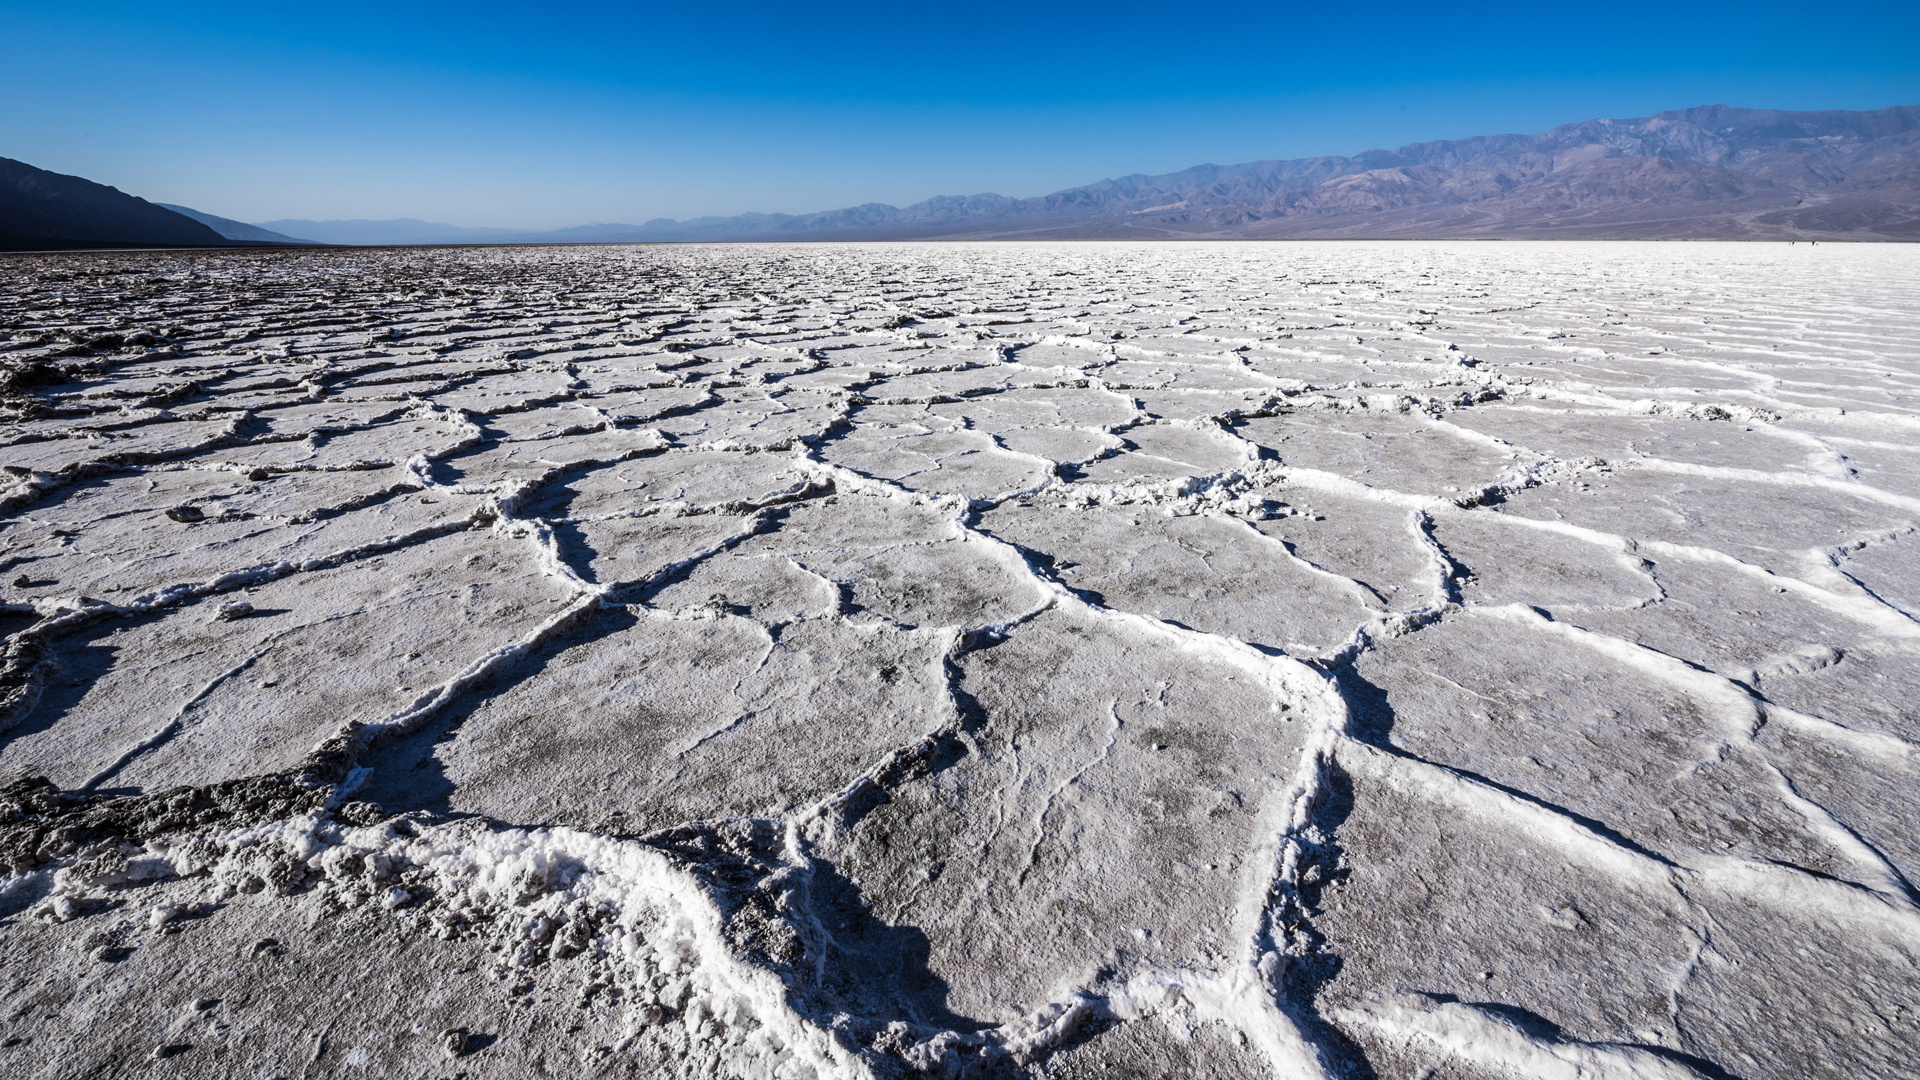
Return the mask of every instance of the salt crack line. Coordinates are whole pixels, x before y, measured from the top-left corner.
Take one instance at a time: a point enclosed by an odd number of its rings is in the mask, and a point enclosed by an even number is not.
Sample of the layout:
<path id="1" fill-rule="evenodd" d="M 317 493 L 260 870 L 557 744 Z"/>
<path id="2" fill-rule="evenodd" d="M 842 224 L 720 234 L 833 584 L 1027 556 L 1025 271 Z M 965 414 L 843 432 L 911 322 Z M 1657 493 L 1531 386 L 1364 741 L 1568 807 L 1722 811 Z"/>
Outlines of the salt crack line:
<path id="1" fill-rule="evenodd" d="M 1427 605 L 1409 611 L 1377 613 L 1367 622 L 1358 627 L 1345 643 L 1325 655 L 1311 658 L 1313 663 L 1323 670 L 1331 671 L 1350 664 L 1382 639 L 1404 636 L 1436 623 L 1448 614 L 1462 609 L 1458 581 L 1465 573 L 1433 537 L 1433 520 L 1425 512 L 1417 510 L 1410 515 L 1409 530 L 1426 555 L 1434 575 L 1433 598 Z"/>
<path id="2" fill-rule="evenodd" d="M 372 723 L 353 721 L 346 724 L 314 748 L 314 755 L 345 754 L 348 760 L 355 760 L 372 746 L 412 732 L 460 694 L 539 647 L 547 641 L 591 618 L 603 608 L 602 590 L 594 590 L 578 597 L 561 612 L 551 617 L 517 642 L 492 650 L 471 662 L 457 675 L 416 698 L 411 705 L 383 721 Z"/>
<path id="3" fill-rule="evenodd" d="M 1920 942 L 1920 911 L 1903 898 L 1890 897 L 1863 886 L 1815 876 L 1796 868 L 1726 856 L 1695 854 L 1669 857 L 1632 847 L 1598 833 L 1558 808 L 1517 796 L 1446 767 L 1348 738 L 1339 744 L 1334 756 L 1350 773 L 1372 779 L 1403 795 L 1470 815 L 1496 827 L 1521 835 L 1636 891 L 1688 899 L 1697 891 L 1765 906 L 1785 914 L 1841 921 L 1855 930 Z"/>
<path id="4" fill-rule="evenodd" d="M 167 742 L 183 729 L 190 714 L 218 689 L 232 678 L 245 672 L 266 655 L 266 650 L 261 648 L 205 684 L 195 696 L 179 708 L 169 722 L 153 735 L 139 742 L 85 781 L 78 790 L 91 793 L 138 758 Z"/>
<path id="5" fill-rule="evenodd" d="M 1920 757 L 1920 746 L 1889 734 L 1863 731 L 1769 702 L 1728 678 L 1643 645 L 1548 618 L 1535 608 L 1515 604 L 1498 606 L 1477 606 L 1471 609 L 1476 614 L 1518 623 L 1591 649 L 1678 688 L 1720 709 L 1723 715 L 1733 718 L 1740 740 L 1750 742 L 1764 723 L 1780 720 L 1799 730 L 1894 764 L 1910 764 Z"/>
<path id="6" fill-rule="evenodd" d="M 1623 554 L 1644 554 L 1703 564 L 1736 571 L 1902 641 L 1920 643 L 1920 621 L 1863 590 L 1855 595 L 1836 593 L 1800 579 L 1765 569 L 1716 549 L 1655 540 L 1640 540 L 1560 521 L 1463 506 L 1454 501 L 1366 485 L 1334 473 L 1286 465 L 1275 474 L 1275 483 L 1295 484 L 1334 495 L 1424 512 L 1440 519 L 1471 513 L 1473 520 L 1553 533 Z"/>
<path id="7" fill-rule="evenodd" d="M 1476 1065 L 1538 1080 L 1704 1080 L 1701 1073 L 1681 1062 L 1633 1044 L 1542 1039 L 1526 1033 L 1508 1019 L 1462 1002 L 1443 1002 L 1415 994 L 1404 994 L 1335 1011 L 1331 1017 L 1345 1024 L 1370 1027 L 1393 1039 L 1419 1039 L 1434 1045 L 1449 1055 Z"/>
<path id="8" fill-rule="evenodd" d="M 1810 830 L 1852 861 L 1866 880 L 1843 883 L 1867 888 L 1920 917 L 1911 885 L 1884 855 L 1821 806 L 1803 796 L 1754 739 L 1764 722 L 1777 716 L 1791 715 L 1801 731 L 1808 731 L 1814 718 L 1775 706 L 1729 680 L 1648 647 L 1548 619 L 1529 608 L 1517 605 L 1494 608 L 1475 608 L 1475 612 L 1514 621 L 1593 650 L 1672 685 L 1705 704 L 1722 717 L 1733 740 L 1766 758 L 1782 801 L 1802 817 Z M 1810 732 L 1838 739 L 1855 751 L 1878 749 L 1877 758 L 1909 764 L 1920 749 L 1890 736 L 1878 736 L 1822 721 Z"/>
<path id="9" fill-rule="evenodd" d="M 1857 481 L 1845 480 L 1826 475 L 1797 474 L 1697 464 L 1647 456 L 1635 456 L 1621 462 L 1640 469 L 1696 477 L 1779 486 L 1816 488 L 1845 494 L 1858 498 L 1910 511 L 1920 511 L 1920 499 L 1891 492 Z"/>

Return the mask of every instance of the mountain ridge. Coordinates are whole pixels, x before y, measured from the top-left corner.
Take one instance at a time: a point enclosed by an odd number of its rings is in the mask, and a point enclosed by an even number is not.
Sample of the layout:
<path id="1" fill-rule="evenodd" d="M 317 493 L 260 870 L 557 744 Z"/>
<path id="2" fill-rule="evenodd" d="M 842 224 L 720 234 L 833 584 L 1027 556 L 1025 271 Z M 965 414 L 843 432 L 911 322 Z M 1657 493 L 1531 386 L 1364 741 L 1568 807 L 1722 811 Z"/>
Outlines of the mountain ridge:
<path id="1" fill-rule="evenodd" d="M 1354 155 L 1197 166 L 1164 175 L 1131 174 L 1024 200 L 992 195 L 938 197 L 898 209 L 876 204 L 806 215 L 697 219 L 668 230 L 840 234 L 876 231 L 1014 236 L 1138 235 L 1171 238 L 1446 238 L 1581 235 L 1676 238 L 1837 238 L 1920 239 L 1920 105 L 1863 111 L 1790 112 L 1712 105 L 1636 118 L 1585 120 L 1533 135 L 1506 134 L 1432 141 Z"/>
<path id="2" fill-rule="evenodd" d="M 1920 239 L 1920 105 L 1863 111 L 1790 112 L 1712 105 L 1625 120 L 1603 118 L 1567 124 L 1536 135 L 1506 134 L 1424 142 L 1352 155 L 1197 166 L 1164 175 L 1131 174 L 1024 200 L 997 195 L 940 196 L 901 208 L 872 204 L 804 215 L 743 215 L 637 227 L 629 239 L 1064 238 L 1131 235 L 1146 238 L 1545 238 L 1553 236 L 1695 239 L 1748 238 L 1824 238 Z"/>
<path id="3" fill-rule="evenodd" d="M 156 203 L 156 205 L 180 214 L 207 226 L 228 240 L 265 244 L 311 245 L 316 242 L 279 233 L 260 226 L 206 213 L 179 204 Z"/>

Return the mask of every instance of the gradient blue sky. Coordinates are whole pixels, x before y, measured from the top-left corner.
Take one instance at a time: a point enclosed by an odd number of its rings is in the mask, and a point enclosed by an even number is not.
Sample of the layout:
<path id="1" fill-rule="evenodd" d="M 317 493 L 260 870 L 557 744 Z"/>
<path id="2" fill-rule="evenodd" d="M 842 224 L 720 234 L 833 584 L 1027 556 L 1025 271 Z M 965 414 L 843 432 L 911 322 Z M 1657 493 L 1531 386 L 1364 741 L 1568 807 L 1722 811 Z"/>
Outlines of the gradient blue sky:
<path id="1" fill-rule="evenodd" d="M 799 212 L 876 201 L 902 205 L 939 193 L 1033 195 L 1129 172 L 1163 172 L 1200 164 L 1338 153 L 1719 102 L 1750 107 L 1863 109 L 1920 102 L 1920 3 L 1618 3 L 1607 5 L 972 3 L 949 5 L 736 3 L 518 4 L 24 3 L 0 0 L 0 155 L 237 219 L 419 217 L 462 224 L 537 228 L 761 210 Z"/>

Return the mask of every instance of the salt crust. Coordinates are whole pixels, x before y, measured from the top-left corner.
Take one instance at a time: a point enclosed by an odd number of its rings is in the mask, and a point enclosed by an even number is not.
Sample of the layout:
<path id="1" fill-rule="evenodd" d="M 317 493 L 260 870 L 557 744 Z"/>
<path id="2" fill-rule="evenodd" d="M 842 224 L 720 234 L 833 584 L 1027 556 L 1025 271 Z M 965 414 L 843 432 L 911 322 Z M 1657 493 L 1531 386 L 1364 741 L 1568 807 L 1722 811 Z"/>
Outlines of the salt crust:
<path id="1" fill-rule="evenodd" d="M 114 941 L 182 931 L 180 888 L 199 883 L 213 909 L 245 894 L 486 945 L 499 974 L 566 962 L 621 1007 L 627 1037 L 585 1054 L 594 1069 L 633 1058 L 694 1075 L 805 1077 L 1032 1071 L 1117 1024 L 1224 1025 L 1281 1077 L 1321 1077 L 1402 1059 L 1510 1075 L 1672 1077 L 1789 1069 L 1809 1050 L 1865 1076 L 1896 1068 L 1913 994 L 1888 990 L 1891 1019 L 1815 1017 L 1791 1031 L 1728 1025 L 1777 961 L 1752 958 L 1753 982 L 1708 972 L 1760 928 L 1839 928 L 1853 969 L 1910 980 L 1920 926 L 1898 809 L 1853 810 L 1797 779 L 1844 757 L 1878 784 L 1913 770 L 1916 733 L 1891 722 L 1920 634 L 1901 569 L 1859 554 L 1909 546 L 1920 507 L 1911 255 L 1904 249 L 1777 250 L 1728 247 L 1359 245 L 1246 249 L 1165 245 L 68 256 L 15 260 L 7 350 L 11 613 L 0 768 L 54 769 L 58 735 L 87 723 L 87 698 L 54 697 L 74 644 L 111 623 L 208 617 L 216 632 L 265 620 L 260 590 L 438 543 L 512 545 L 548 591 L 495 613 L 507 636 L 405 690 L 398 707 L 357 709 L 276 774 L 216 776 L 193 764 L 118 791 L 120 770 L 179 739 L 200 696 L 128 745 L 86 798 L 25 779 L 7 788 L 5 904 L 48 934 L 136 914 Z M 1087 951 L 1088 970 L 955 1027 L 836 988 L 839 868 L 884 859 L 875 807 L 935 798 L 946 775 L 989 790 L 1001 750 L 973 691 L 997 641 L 1069 641 L 1064 625 L 1164 656 L 1178 681 L 1223 688 L 1191 722 L 1222 724 L 1232 682 L 1263 696 L 1292 768 L 1236 779 L 1256 824 L 1235 851 L 1211 851 L 1232 947 Z M 642 834 L 383 809 L 391 753 L 540 670 L 613 616 L 672 627 L 739 620 L 770 639 L 808 623 L 934 642 L 943 674 L 922 734 L 891 746 L 848 745 L 855 778 L 779 814 L 671 822 Z M 1368 944 L 1367 888 L 1428 873 L 1359 828 L 1344 848 L 1339 824 L 1374 793 L 1441 821 L 1469 849 L 1550 852 L 1513 870 L 1542 898 L 1593 880 L 1544 917 L 1566 935 L 1653 906 L 1695 940 L 1656 1009 L 1563 991 L 1504 1000 L 1495 974 L 1428 967 L 1418 946 L 1353 963 L 1385 982 L 1351 986 L 1330 962 Z M 1684 777 L 1740 765 L 1760 777 L 1726 800 L 1634 779 L 1563 801 L 1467 741 L 1423 745 L 1406 680 L 1429 674 L 1491 704 L 1544 689 L 1521 663 L 1507 688 L 1470 663 L 1425 672 L 1408 644 L 1434 626 L 1489 642 L 1519 639 L 1685 702 L 1652 737 Z M 1147 610 L 1148 563 L 1084 581 L 1064 554 L 1081 515 L 1218 522 L 1217 535 L 1332 591 L 1346 632 L 1316 643 L 1274 639 L 1257 619 Z M 1121 799 L 1171 806 L 1144 766 L 1096 774 L 1081 765 L 1034 806 L 1012 785 L 995 794 L 1013 818 L 1097 844 L 1121 825 L 1063 797 L 1074 784 L 1118 784 Z M 1709 613 L 1672 597 L 1704 576 L 1783 598 L 1771 626 L 1731 646 Z M 685 581 L 770 582 L 733 561 L 775 559 L 807 599 L 686 602 Z M 351 301 L 252 316 L 207 305 L 223 290 L 340 288 Z M 1502 957 L 1502 916 L 1470 907 L 1435 910 L 1433 932 Z M 166 558 L 76 562 L 73 540 L 115 551 L 151 544 Z M 965 604 L 913 592 L 914 572 L 977 588 Z M 138 495 L 185 473 L 216 481 L 147 506 Z M 1723 448 L 1719 432 L 1773 442 L 1764 467 Z M 1647 809 L 1667 810 L 1698 834 L 1635 827 Z M 874 881 L 870 903 L 905 911 L 898 881 Z M 1124 680 L 1114 679 L 1106 751 L 1117 751 Z M 1779 284 L 1788 278 L 1848 300 L 1813 304 Z M 182 562 L 178 536 L 228 529 Z M 60 591 L 78 573 L 115 599 Z M 328 480 L 276 500 L 278 478 Z M 1719 1011 L 1690 1014 L 1691 980 Z M 1567 753 L 1551 732 L 1530 761 Z M 1225 600 L 1259 601 L 1237 578 Z"/>

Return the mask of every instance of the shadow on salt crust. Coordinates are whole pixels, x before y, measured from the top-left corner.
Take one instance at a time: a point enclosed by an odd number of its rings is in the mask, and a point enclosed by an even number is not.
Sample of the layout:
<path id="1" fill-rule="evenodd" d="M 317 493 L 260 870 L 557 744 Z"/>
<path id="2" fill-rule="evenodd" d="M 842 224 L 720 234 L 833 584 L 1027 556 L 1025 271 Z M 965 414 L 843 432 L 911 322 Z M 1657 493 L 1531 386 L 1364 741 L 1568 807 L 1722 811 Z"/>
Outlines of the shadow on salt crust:
<path id="1" fill-rule="evenodd" d="M 0 536 L 0 554 L 31 581 L 29 595 L 48 597 L 91 596 L 122 604 L 171 588 L 215 581 L 231 573 L 331 557 L 356 547 L 423 537 L 464 528 L 480 502 L 468 497 L 381 489 L 403 483 L 398 469 L 351 473 L 287 473 L 254 479 L 228 471 L 186 471 L 91 480 L 46 503 Z M 168 513 L 185 508 L 198 513 L 185 522 Z M 83 530 L 89 541 L 82 547 L 71 539 Z"/>
<path id="2" fill-rule="evenodd" d="M 566 594 L 493 537 L 464 532 L 341 567 L 263 584 L 244 593 L 254 612 L 231 622 L 217 618 L 215 600 L 203 600 L 160 618 L 101 623 L 65 661 L 78 678 L 50 688 L 36 712 L 0 742 L 0 770 L 44 773 L 62 787 L 157 788 L 238 778 L 292 767 L 344 721 L 381 722 L 466 666 L 472 656 L 512 643 L 557 612 Z"/>

